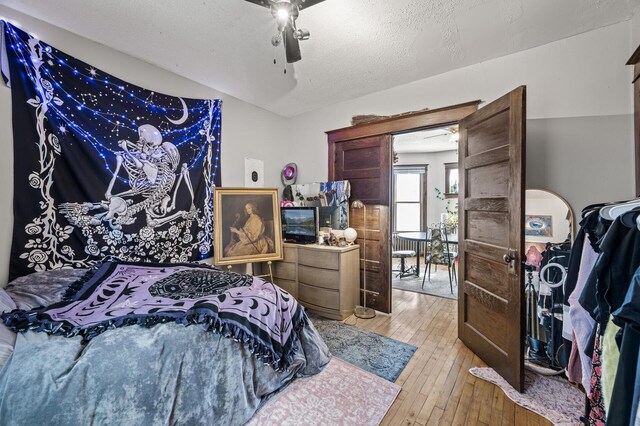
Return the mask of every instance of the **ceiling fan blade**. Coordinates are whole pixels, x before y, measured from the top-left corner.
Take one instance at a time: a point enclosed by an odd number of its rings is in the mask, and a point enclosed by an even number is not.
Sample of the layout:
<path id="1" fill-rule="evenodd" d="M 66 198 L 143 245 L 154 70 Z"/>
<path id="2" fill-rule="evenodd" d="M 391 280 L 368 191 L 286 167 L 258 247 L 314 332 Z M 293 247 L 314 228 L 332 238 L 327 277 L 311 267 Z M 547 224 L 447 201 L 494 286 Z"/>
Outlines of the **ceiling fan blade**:
<path id="1" fill-rule="evenodd" d="M 255 4 L 259 6 L 264 6 L 262 7 L 270 8 L 270 6 L 271 2 L 268 0 L 244 0 L 246 1 Z"/>
<path id="2" fill-rule="evenodd" d="M 300 10 L 306 9 L 319 3 L 323 2 L 325 0 L 292 0 L 292 4 L 293 3 L 297 4 Z"/>
<path id="3" fill-rule="evenodd" d="M 288 63 L 293 63 L 298 61 L 302 59 L 298 40 L 295 36 L 293 27 L 291 25 L 287 25 L 284 30 L 284 45 L 286 54 L 286 58 Z"/>
<path id="4" fill-rule="evenodd" d="M 291 3 L 296 4 L 300 10 L 302 10 L 310 7 L 325 0 L 291 0 Z M 270 8 L 271 2 L 270 0 L 244 0 L 251 3 L 268 8 Z"/>

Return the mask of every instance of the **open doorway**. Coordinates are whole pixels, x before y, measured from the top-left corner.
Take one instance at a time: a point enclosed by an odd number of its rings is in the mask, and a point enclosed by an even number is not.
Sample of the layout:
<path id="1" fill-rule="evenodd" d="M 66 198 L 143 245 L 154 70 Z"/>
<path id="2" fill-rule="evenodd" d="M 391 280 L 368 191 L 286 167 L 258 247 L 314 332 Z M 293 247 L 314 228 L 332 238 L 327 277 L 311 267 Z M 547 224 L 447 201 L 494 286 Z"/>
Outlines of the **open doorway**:
<path id="1" fill-rule="evenodd" d="M 458 125 L 449 125 L 406 133 L 393 136 L 393 168 L 391 189 L 392 211 L 391 217 L 392 243 L 392 288 L 454 299 L 458 298 L 457 271 L 458 187 Z"/>
<path id="2" fill-rule="evenodd" d="M 384 313 L 392 313 L 392 219 L 391 185 L 393 172 L 392 135 L 458 124 L 460 137 L 459 142 L 459 248 L 460 262 L 456 272 L 460 287 L 458 300 L 457 331 L 460 340 L 520 392 L 524 389 L 524 277 L 521 259 L 524 253 L 524 194 L 526 127 L 526 86 L 521 86 L 479 109 L 477 101 L 438 109 L 405 114 L 327 132 L 329 147 L 329 180 L 350 180 L 352 189 L 351 196 L 360 200 L 375 214 L 354 222 L 357 235 L 372 248 L 360 259 L 361 277 L 367 277 L 367 292 L 374 294 L 369 306 Z M 430 298 L 426 295 L 395 290 L 399 293 Z M 361 301 L 364 290 L 361 279 Z"/>

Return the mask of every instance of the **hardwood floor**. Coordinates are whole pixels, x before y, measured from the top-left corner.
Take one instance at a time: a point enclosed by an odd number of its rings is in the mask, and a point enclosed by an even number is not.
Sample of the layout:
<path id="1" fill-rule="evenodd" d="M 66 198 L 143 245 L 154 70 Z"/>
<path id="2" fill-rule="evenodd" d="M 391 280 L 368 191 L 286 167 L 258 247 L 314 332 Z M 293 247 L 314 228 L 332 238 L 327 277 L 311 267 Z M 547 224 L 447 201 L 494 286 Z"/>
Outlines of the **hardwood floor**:
<path id="1" fill-rule="evenodd" d="M 457 301 L 393 289 L 393 313 L 389 315 L 379 313 L 375 318 L 367 320 L 358 319 L 355 325 L 368 330 L 417 346 L 417 351 L 396 381 L 403 388 L 384 419 L 382 425 L 527 425 L 535 426 L 552 425 L 549 421 L 513 403 L 497 386 L 476 378 L 468 373 L 469 368 L 487 366 L 457 339 Z M 346 321 L 351 323 L 355 317 L 351 317 Z"/>

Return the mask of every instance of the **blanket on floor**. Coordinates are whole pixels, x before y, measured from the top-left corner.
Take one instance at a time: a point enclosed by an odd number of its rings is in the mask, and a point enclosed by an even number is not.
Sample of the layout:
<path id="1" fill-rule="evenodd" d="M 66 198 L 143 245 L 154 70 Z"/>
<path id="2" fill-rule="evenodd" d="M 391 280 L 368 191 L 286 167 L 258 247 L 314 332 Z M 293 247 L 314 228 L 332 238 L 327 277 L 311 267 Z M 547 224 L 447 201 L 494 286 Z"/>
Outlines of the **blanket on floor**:
<path id="1" fill-rule="evenodd" d="M 242 342 L 258 357 L 279 371 L 287 368 L 293 359 L 293 351 L 298 344 L 296 330 L 305 326 L 308 321 L 305 311 L 292 296 L 280 288 L 257 277 L 221 271 L 201 264 L 161 264 L 118 262 L 104 262 L 91 270 L 80 280 L 70 286 L 63 301 L 49 306 L 27 311 L 18 309 L 1 315 L 4 323 L 16 332 L 30 330 L 69 337 L 80 335 L 86 341 L 110 329 L 137 324 L 150 327 L 158 323 L 173 322 L 184 325 L 201 324 L 209 331 L 213 331 Z"/>

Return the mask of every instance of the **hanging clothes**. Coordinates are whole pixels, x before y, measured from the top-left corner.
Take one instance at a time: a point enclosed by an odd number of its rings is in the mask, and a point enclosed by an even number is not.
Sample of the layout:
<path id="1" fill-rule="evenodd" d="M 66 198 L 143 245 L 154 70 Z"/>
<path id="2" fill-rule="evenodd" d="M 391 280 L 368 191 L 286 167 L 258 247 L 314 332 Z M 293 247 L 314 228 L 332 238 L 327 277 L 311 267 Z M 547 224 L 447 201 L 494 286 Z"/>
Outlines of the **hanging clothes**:
<path id="1" fill-rule="evenodd" d="M 586 350 L 595 325 L 595 322 L 588 311 L 581 306 L 578 300 L 595 265 L 597 258 L 597 254 L 587 240 L 585 240 L 578 272 L 575 289 L 568 299 L 570 307 L 570 318 L 576 340 L 575 343 L 578 347 L 576 354 L 579 358 L 582 369 L 582 384 L 588 394 L 590 390 L 591 364 L 591 356 L 587 355 Z M 574 358 L 573 363 L 577 362 Z"/>
<path id="2" fill-rule="evenodd" d="M 602 339 L 602 388 L 605 410 L 608 414 L 609 411 L 614 383 L 615 383 L 620 352 L 616 340 L 616 336 L 621 329 L 612 321 L 612 317 L 610 317 Z"/>
<path id="3" fill-rule="evenodd" d="M 562 349 L 565 342 L 562 335 L 563 313 L 563 286 L 561 281 L 565 278 L 571 252 L 571 241 L 567 241 L 560 243 L 547 243 L 542 258 L 541 269 L 550 264 L 560 265 L 557 267 L 550 267 L 544 272 L 544 277 L 540 273 L 540 285 L 538 307 L 540 322 L 545 331 L 547 356 L 551 362 L 551 366 L 566 368 L 568 363 L 568 355 Z M 559 283 L 559 287 L 553 287 L 554 283 Z M 544 283 L 552 284 L 550 286 Z"/>
<path id="4" fill-rule="evenodd" d="M 640 397 L 640 266 L 635 273 L 624 301 L 620 307 L 613 312 L 613 321 L 622 328 L 622 338 L 620 344 L 620 353 L 615 382 L 613 388 L 607 419 L 610 426 L 619 425 L 632 426 L 640 413 L 639 407 Z M 623 420 L 629 419 L 628 423 Z"/>
<path id="5" fill-rule="evenodd" d="M 602 391 L 602 385 L 601 378 L 602 374 L 601 365 L 601 358 L 602 354 L 601 343 L 600 327 L 598 324 L 594 345 L 594 349 L 592 361 L 592 369 L 589 399 L 590 408 L 589 419 L 589 425 L 594 426 L 602 426 L 606 425 L 606 416 Z"/>
<path id="6" fill-rule="evenodd" d="M 567 370 L 568 379 L 575 381 L 581 380 L 587 392 L 587 405 L 586 418 L 591 425 L 638 426 L 640 397 L 640 226 L 640 206 L 623 214 L 618 213 L 638 202 L 611 205 L 600 214 L 601 205 L 583 212 L 583 219 L 571 254 L 565 287 L 564 304 L 569 306 L 569 321 L 564 324 L 563 338 L 571 332 L 573 344 Z"/>

